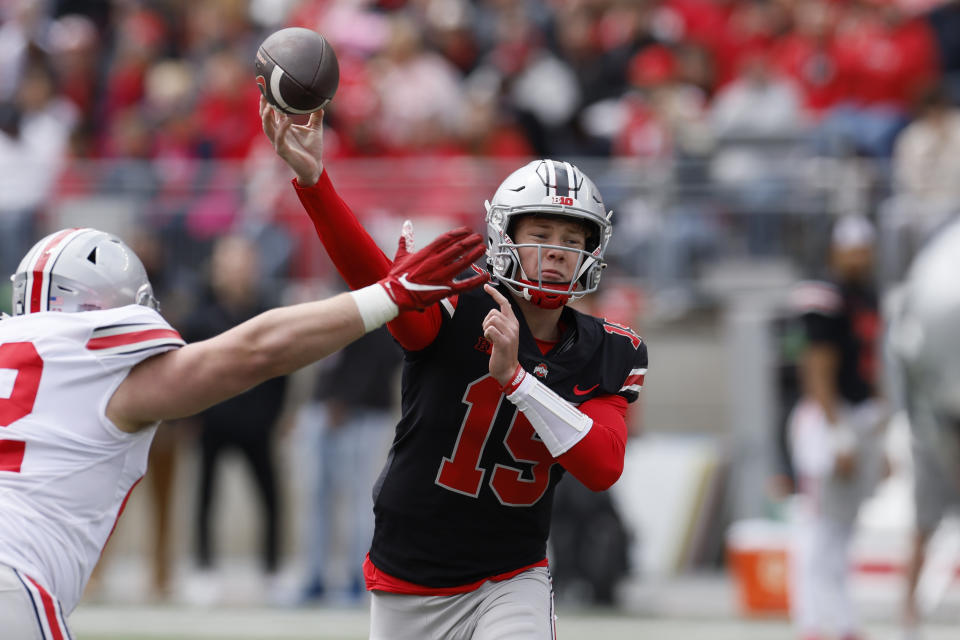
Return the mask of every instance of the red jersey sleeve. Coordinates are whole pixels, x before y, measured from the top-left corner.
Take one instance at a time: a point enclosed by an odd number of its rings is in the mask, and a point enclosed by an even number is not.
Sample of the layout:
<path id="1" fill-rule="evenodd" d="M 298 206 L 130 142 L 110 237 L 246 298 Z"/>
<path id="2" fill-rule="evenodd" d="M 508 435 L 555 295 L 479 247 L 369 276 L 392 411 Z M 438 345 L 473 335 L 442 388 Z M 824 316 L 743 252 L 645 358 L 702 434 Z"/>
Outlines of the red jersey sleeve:
<path id="1" fill-rule="evenodd" d="M 593 425 L 589 432 L 574 446 L 557 458 L 558 462 L 570 473 L 591 490 L 600 491 L 610 488 L 619 478 L 623 470 L 627 434 L 626 417 L 628 404 L 626 399 L 619 395 L 607 395 L 588 400 L 578 407 L 581 411 L 593 419 Z"/>
<path id="2" fill-rule="evenodd" d="M 391 262 L 360 223 L 352 211 L 335 190 L 325 169 L 315 186 L 302 187 L 295 177 L 292 182 L 298 196 L 313 224 L 320 240 L 341 276 L 351 289 L 358 289 L 375 283 L 388 274 Z M 387 325 L 393 336 L 406 350 L 420 350 L 429 345 L 438 334 L 441 323 L 440 305 L 434 305 L 423 312 L 405 312 Z"/>

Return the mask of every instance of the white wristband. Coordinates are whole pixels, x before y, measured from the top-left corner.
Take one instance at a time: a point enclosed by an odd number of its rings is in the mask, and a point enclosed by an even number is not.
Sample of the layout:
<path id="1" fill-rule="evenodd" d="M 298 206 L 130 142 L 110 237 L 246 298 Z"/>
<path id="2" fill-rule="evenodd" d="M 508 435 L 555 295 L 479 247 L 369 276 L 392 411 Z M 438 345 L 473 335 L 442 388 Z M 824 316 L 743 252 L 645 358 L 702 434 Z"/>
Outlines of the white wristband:
<path id="1" fill-rule="evenodd" d="M 514 392 L 506 397 L 522 411 L 544 443 L 552 456 L 557 457 L 563 454 L 583 438 L 589 431 L 594 421 L 533 376 L 526 374 Z"/>
<path id="2" fill-rule="evenodd" d="M 396 317 L 399 313 L 399 308 L 391 299 L 383 286 L 377 283 L 372 285 L 350 292 L 359 311 L 364 325 L 365 332 L 370 332 Z"/>

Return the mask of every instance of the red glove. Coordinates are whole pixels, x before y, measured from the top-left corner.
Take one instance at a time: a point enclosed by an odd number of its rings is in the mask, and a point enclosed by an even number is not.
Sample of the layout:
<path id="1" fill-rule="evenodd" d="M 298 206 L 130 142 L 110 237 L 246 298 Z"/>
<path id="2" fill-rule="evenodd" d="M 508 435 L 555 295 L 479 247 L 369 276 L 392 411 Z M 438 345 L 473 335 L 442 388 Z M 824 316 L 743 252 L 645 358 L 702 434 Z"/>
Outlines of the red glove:
<path id="1" fill-rule="evenodd" d="M 485 252 L 485 242 L 480 234 L 474 233 L 464 226 L 445 233 L 416 253 L 407 253 L 412 246 L 412 229 L 405 223 L 394 263 L 388 275 L 379 282 L 400 311 L 423 309 L 447 297 L 479 286 L 488 280 L 488 274 L 484 272 L 459 281 L 455 279 L 457 275 L 466 270 Z"/>

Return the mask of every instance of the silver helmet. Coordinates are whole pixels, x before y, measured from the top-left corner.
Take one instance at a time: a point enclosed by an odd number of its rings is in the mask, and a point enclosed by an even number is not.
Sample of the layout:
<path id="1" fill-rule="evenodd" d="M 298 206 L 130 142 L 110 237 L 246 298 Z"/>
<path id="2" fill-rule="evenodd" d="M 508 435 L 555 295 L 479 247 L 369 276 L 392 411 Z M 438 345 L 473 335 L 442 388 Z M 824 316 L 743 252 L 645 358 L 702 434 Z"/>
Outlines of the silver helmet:
<path id="1" fill-rule="evenodd" d="M 134 252 L 115 235 L 89 228 L 60 230 L 47 236 L 35 244 L 24 257 L 11 279 L 13 283 L 13 315 L 21 315 L 43 311 L 73 312 L 112 308 L 133 304 L 140 304 L 155 309 L 159 307 L 143 265 Z"/>
<path id="2" fill-rule="evenodd" d="M 592 180 L 569 162 L 542 159 L 533 161 L 509 175 L 498 188 L 491 201 L 485 202 L 487 231 L 487 258 L 493 277 L 518 294 L 542 307 L 555 308 L 596 290 L 605 264 L 603 257 L 612 233 L 611 212 L 607 212 L 599 192 Z M 571 251 L 570 247 L 555 247 L 551 245 L 515 244 L 510 236 L 517 218 L 532 214 L 541 214 L 571 218 L 586 224 L 591 231 L 584 250 L 577 250 L 577 263 L 573 279 L 564 285 L 541 282 L 539 273 L 526 275 L 521 265 L 517 247 L 549 247 Z"/>

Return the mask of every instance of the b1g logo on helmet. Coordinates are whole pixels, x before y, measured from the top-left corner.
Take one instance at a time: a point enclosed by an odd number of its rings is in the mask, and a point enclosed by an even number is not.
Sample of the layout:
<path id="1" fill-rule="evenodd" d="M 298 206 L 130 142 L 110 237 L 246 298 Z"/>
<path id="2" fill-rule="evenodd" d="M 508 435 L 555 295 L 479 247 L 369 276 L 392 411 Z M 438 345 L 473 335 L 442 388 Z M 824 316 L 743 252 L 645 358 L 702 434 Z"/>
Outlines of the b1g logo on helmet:
<path id="1" fill-rule="evenodd" d="M 574 198 L 567 196 L 561 196 L 555 195 L 551 197 L 552 204 L 558 204 L 566 206 L 574 206 Z"/>

